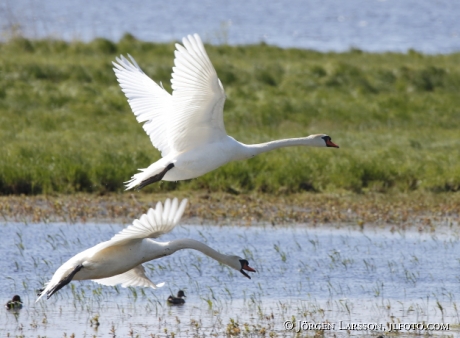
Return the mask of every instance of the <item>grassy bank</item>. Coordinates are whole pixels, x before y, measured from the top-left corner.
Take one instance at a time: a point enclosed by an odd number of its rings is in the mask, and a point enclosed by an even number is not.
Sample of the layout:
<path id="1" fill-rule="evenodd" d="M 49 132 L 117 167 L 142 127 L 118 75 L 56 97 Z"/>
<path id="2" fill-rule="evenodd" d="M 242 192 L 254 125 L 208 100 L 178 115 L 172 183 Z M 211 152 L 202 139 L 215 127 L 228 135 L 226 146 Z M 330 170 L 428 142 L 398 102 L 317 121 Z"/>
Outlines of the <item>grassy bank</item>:
<path id="1" fill-rule="evenodd" d="M 328 133 L 341 148 L 337 150 L 297 148 L 278 150 L 247 161 L 232 163 L 202 177 L 186 182 L 157 184 L 144 189 L 153 192 L 201 190 L 237 193 L 255 191 L 280 195 L 305 191 L 341 192 L 378 192 L 423 190 L 436 192 L 459 191 L 460 184 L 460 54 L 430 56 L 412 52 L 405 54 L 370 54 L 354 50 L 347 53 L 323 53 L 258 45 L 245 47 L 207 46 L 208 52 L 228 95 L 225 110 L 225 121 L 228 133 L 244 143 L 262 142 L 276 138 L 299 137 L 314 133 Z M 0 194 L 24 194 L 89 192 L 103 193 L 123 190 L 123 183 L 136 172 L 158 159 L 159 155 L 132 114 L 111 69 L 111 62 L 116 55 L 131 53 L 146 73 L 156 80 L 161 80 L 169 91 L 174 44 L 156 44 L 140 42 L 127 35 L 118 44 L 100 38 L 89 43 L 42 40 L 34 41 L 18 38 L 0 45 Z"/>

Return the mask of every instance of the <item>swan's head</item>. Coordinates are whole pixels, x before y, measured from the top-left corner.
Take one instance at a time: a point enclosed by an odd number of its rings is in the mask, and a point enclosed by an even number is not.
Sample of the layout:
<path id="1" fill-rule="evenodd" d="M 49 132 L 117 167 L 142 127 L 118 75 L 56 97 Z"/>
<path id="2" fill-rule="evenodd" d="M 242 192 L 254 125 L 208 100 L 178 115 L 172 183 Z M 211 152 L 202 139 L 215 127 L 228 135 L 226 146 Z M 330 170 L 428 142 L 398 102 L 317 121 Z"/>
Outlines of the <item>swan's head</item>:
<path id="1" fill-rule="evenodd" d="M 246 277 L 250 279 L 252 278 L 244 271 L 244 270 L 252 272 L 256 272 L 256 270 L 250 267 L 248 262 L 247 260 L 237 256 L 231 256 L 230 255 L 228 265 L 233 268 L 239 271 Z"/>
<path id="2" fill-rule="evenodd" d="M 330 147 L 339 148 L 339 146 L 332 142 L 332 141 L 331 137 L 325 134 L 315 134 L 317 135 L 312 135 L 309 137 L 310 141 L 310 144 L 317 147 Z"/>

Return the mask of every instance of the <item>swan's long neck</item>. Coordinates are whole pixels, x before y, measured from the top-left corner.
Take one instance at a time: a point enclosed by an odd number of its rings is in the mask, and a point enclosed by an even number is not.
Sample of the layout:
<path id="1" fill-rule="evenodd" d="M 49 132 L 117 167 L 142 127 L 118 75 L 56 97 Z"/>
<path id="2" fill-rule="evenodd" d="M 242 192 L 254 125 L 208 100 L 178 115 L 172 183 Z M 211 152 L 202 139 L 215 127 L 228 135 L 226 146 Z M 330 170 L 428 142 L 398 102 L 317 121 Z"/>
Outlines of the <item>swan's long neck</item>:
<path id="1" fill-rule="evenodd" d="M 309 135 L 311 136 L 300 138 L 295 138 L 278 140 L 264 143 L 249 145 L 243 145 L 245 146 L 248 157 L 252 157 L 262 153 L 270 151 L 276 149 L 285 147 L 298 146 L 307 146 L 316 147 L 320 146 L 317 140 L 313 137 L 316 135 Z"/>
<path id="2" fill-rule="evenodd" d="M 168 255 L 173 253 L 179 250 L 186 249 L 193 249 L 199 251 L 208 256 L 220 262 L 229 265 L 229 256 L 222 254 L 203 243 L 192 239 L 179 239 L 171 241 L 167 244 L 168 251 Z"/>

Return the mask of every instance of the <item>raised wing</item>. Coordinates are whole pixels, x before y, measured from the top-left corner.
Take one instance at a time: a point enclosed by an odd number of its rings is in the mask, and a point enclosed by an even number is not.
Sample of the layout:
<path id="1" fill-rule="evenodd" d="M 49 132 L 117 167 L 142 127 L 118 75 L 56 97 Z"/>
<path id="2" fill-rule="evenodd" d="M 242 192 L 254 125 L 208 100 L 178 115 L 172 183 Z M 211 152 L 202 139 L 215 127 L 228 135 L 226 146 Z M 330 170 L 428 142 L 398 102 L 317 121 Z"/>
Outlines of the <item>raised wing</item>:
<path id="1" fill-rule="evenodd" d="M 226 96 L 222 85 L 198 35 L 188 36 L 183 39 L 184 46 L 176 44 L 175 58 L 171 83 L 173 90 L 173 112 L 170 116 L 168 131 L 168 137 L 171 149 L 181 152 L 193 147 L 216 141 L 226 136 L 225 126 L 223 120 L 223 108 Z"/>
<path id="2" fill-rule="evenodd" d="M 142 215 L 140 219 L 133 220 L 133 224 L 124 229 L 113 237 L 109 242 L 104 242 L 111 246 L 117 244 L 136 239 L 151 238 L 156 238 L 171 231 L 179 221 L 185 209 L 187 203 L 187 199 L 182 200 L 180 205 L 177 198 L 172 199 L 174 200 L 167 199 L 163 206 L 161 202 L 158 202 L 155 209 L 150 208 L 146 214 Z"/>
<path id="3" fill-rule="evenodd" d="M 122 274 L 117 275 L 112 277 L 102 279 L 98 279 L 92 280 L 102 285 L 113 286 L 121 284 L 122 287 L 150 287 L 154 288 L 162 287 L 165 283 L 154 284 L 145 274 L 145 269 L 142 265 L 138 265 L 138 266 Z"/>
<path id="4" fill-rule="evenodd" d="M 117 62 L 113 62 L 115 74 L 122 90 L 126 95 L 129 104 L 138 122 L 140 123 L 144 122 L 143 127 L 155 148 L 159 150 L 164 158 L 170 151 L 167 128 L 167 121 L 172 109 L 172 98 L 170 94 L 147 76 L 140 68 L 134 59 L 129 55 L 131 62 L 123 56 L 116 58 Z"/>

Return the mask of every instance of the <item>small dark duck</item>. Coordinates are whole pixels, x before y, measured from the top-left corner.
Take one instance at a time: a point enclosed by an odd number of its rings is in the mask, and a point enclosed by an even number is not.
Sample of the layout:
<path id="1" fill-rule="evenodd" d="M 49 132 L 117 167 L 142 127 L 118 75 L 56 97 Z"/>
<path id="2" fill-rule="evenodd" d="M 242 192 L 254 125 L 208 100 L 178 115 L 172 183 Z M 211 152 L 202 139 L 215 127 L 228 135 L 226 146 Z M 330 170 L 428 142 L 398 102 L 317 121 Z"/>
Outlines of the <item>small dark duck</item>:
<path id="1" fill-rule="evenodd" d="M 13 296 L 12 300 L 10 300 L 6 303 L 5 308 L 8 310 L 17 309 L 21 309 L 22 307 L 22 303 L 21 299 L 19 295 L 14 295 L 16 296 Z"/>
<path id="2" fill-rule="evenodd" d="M 186 301 L 182 298 L 185 297 L 186 297 L 184 292 L 183 290 L 179 290 L 177 294 L 177 297 L 172 296 L 172 295 L 168 297 L 167 302 L 170 304 L 175 305 L 180 304 L 184 304 L 185 302 Z"/>

